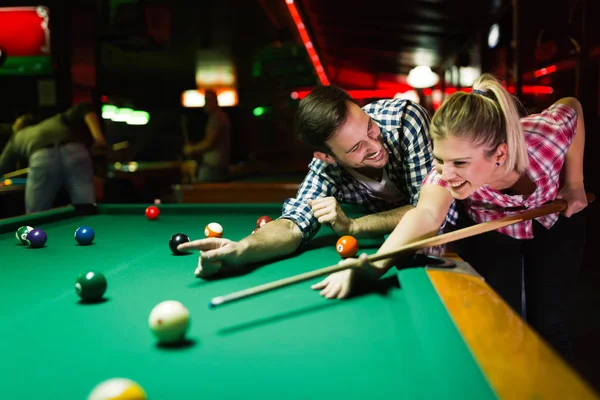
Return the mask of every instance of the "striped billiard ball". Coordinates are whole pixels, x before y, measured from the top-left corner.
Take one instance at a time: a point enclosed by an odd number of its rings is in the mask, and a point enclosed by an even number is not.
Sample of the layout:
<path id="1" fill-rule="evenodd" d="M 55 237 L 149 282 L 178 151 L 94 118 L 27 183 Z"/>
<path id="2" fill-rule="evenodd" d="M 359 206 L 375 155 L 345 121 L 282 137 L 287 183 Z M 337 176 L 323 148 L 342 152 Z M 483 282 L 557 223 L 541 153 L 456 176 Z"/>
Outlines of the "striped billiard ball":
<path id="1" fill-rule="evenodd" d="M 27 240 L 27 236 L 34 228 L 30 226 L 21 226 L 15 233 L 15 235 L 16 239 L 19 244 L 28 245 L 29 243 Z"/>

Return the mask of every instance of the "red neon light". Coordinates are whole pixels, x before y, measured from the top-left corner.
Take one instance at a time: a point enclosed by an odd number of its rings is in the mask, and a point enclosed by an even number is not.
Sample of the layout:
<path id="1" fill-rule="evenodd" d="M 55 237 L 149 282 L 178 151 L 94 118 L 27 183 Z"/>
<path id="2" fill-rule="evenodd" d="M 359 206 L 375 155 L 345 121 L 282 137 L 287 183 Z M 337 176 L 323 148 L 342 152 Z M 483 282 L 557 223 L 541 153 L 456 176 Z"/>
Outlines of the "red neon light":
<path id="1" fill-rule="evenodd" d="M 305 28 L 305 26 L 299 13 L 294 3 L 294 0 L 286 0 L 287 6 L 297 28 L 304 45 L 317 74 L 322 85 L 331 85 L 328 79 L 319 57 Z"/>
<path id="2" fill-rule="evenodd" d="M 550 65 L 550 66 L 534 71 L 534 75 L 537 79 L 538 78 L 542 76 L 550 74 L 556 71 L 557 70 L 557 66 L 555 65 Z"/>
<path id="3" fill-rule="evenodd" d="M 553 92 L 553 88 L 548 86 L 523 86 L 522 89 L 522 93 L 527 94 L 552 94 Z"/>

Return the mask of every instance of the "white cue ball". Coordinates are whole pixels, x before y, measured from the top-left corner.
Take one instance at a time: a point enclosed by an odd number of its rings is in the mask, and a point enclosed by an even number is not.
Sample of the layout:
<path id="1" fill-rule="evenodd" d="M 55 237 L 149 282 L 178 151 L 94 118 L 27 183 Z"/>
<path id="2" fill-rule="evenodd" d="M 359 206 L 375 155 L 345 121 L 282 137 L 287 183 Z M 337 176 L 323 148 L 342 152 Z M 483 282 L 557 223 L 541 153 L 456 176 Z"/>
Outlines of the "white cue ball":
<path id="1" fill-rule="evenodd" d="M 166 344 L 170 344 L 178 342 L 182 340 L 187 332 L 190 322 L 190 315 L 188 310 L 181 302 L 173 300 L 167 300 L 156 305 L 152 310 L 149 316 L 149 325 L 152 331 L 160 343 Z"/>
<path id="2" fill-rule="evenodd" d="M 147 400 L 147 396 L 144 390 L 135 382 L 126 378 L 111 378 L 97 385 L 88 396 L 87 400 L 109 400 L 116 399 L 139 400 Z"/>

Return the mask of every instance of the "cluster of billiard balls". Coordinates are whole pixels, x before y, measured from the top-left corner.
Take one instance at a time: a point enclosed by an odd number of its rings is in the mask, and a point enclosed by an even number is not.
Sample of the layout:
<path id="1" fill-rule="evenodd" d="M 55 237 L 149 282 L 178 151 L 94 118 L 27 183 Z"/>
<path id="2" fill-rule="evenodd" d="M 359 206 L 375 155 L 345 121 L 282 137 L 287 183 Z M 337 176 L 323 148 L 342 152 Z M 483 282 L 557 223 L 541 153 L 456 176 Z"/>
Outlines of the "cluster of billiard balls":
<path id="1" fill-rule="evenodd" d="M 18 243 L 33 248 L 43 248 L 47 241 L 47 235 L 45 231 L 39 228 L 34 228 L 30 226 L 20 226 L 15 233 L 15 237 Z M 95 231 L 91 228 L 86 226 L 82 226 L 77 228 L 74 234 L 76 242 L 81 245 L 88 245 L 92 243 L 95 237 Z"/>
<path id="2" fill-rule="evenodd" d="M 178 255 L 186 254 L 186 252 L 177 249 L 178 246 L 183 243 L 190 242 L 189 236 L 183 233 L 176 233 L 170 238 L 169 243 L 169 247 L 173 254 Z M 223 237 L 224 231 L 222 225 L 216 222 L 212 222 L 205 226 L 204 233 L 205 237 L 210 238 L 210 237 L 219 238 Z M 261 216 L 256 223 L 256 228 L 252 231 L 252 235 L 259 229 L 272 220 L 269 216 Z"/>

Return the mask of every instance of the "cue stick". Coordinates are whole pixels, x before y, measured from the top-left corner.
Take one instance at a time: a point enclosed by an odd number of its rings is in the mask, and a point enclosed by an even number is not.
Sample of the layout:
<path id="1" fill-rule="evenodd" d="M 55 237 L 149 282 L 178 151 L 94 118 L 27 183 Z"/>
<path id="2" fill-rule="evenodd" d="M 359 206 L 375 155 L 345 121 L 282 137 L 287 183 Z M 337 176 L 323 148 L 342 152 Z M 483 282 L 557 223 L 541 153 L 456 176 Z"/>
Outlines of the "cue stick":
<path id="1" fill-rule="evenodd" d="M 10 179 L 21 175 L 25 175 L 29 173 L 29 168 L 27 167 L 28 168 L 24 168 L 11 172 L 7 173 L 2 176 L 2 179 Z M 115 144 L 114 143 L 112 147 L 113 151 L 115 151 L 120 150 L 128 147 L 129 143 L 126 141 L 122 142 L 120 142 Z"/>
<path id="2" fill-rule="evenodd" d="M 24 168 L 11 172 L 7 173 L 1 177 L 4 179 L 9 179 L 22 175 L 28 174 L 29 170 L 29 168 Z"/>
<path id="3" fill-rule="evenodd" d="M 394 257 L 426 248 L 437 246 L 466 238 L 524 221 L 563 211 L 567 208 L 567 201 L 559 199 L 533 209 L 498 219 L 481 223 L 444 234 L 410 243 L 395 250 L 383 253 L 369 255 L 367 260 L 371 262 Z M 221 296 L 214 297 L 209 303 L 209 307 L 213 308 L 221 305 L 265 292 L 273 290 L 350 268 L 356 268 L 360 266 L 359 260 L 347 260 L 334 265 L 305 273 L 271 282 Z M 595 197 L 591 192 L 586 195 L 589 204 L 593 202 Z"/>

